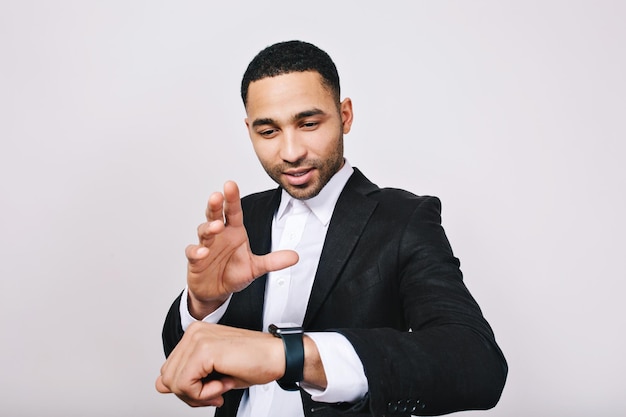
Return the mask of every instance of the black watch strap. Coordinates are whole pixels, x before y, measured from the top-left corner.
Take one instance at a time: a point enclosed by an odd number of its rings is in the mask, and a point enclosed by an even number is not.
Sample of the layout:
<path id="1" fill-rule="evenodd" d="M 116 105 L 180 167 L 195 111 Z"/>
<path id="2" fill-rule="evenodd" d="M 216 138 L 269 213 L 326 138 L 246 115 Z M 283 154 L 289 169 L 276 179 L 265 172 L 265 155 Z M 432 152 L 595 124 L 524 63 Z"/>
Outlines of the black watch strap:
<path id="1" fill-rule="evenodd" d="M 273 335 L 282 339 L 284 345 L 286 362 L 285 373 L 277 382 L 283 390 L 291 391 L 295 391 L 299 389 L 297 382 L 302 381 L 303 377 L 304 358 L 303 335 L 303 329 L 296 325 L 291 325 L 271 324 L 268 331 Z"/>

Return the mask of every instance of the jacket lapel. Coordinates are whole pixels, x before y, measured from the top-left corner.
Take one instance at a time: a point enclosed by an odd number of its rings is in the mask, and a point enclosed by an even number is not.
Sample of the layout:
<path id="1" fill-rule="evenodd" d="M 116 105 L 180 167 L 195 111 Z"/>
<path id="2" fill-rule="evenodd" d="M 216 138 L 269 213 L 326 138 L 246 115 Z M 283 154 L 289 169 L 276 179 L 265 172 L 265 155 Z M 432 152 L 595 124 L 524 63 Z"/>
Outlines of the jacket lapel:
<path id="1" fill-rule="evenodd" d="M 365 197 L 368 193 L 378 190 L 377 186 L 370 182 L 356 167 L 355 171 L 344 188 L 338 200 L 333 213 L 322 251 L 303 324 L 304 328 L 308 328 L 334 286 L 371 216 L 377 205 L 376 201 Z"/>

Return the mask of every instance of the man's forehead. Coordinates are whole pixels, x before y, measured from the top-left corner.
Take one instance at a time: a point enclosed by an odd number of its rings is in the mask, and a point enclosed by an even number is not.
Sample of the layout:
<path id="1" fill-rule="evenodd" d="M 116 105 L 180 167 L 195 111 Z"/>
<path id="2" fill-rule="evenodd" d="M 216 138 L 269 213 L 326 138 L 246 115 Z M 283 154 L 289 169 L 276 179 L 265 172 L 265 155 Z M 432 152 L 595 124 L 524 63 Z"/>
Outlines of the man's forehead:
<path id="1" fill-rule="evenodd" d="M 321 75 L 315 71 L 305 71 L 303 72 L 292 72 L 271 77 L 267 77 L 251 82 L 248 88 L 248 100 L 253 99 L 259 99 L 259 96 L 278 94 L 302 92 L 307 92 L 317 94 L 333 94 L 326 85 Z"/>
<path id="2" fill-rule="evenodd" d="M 308 72 L 292 73 L 260 79 L 250 84 L 246 109 L 248 117 L 255 118 L 292 118 L 301 113 L 314 111 L 329 112 L 331 107 L 335 107 L 334 96 L 323 83 L 318 72 Z"/>

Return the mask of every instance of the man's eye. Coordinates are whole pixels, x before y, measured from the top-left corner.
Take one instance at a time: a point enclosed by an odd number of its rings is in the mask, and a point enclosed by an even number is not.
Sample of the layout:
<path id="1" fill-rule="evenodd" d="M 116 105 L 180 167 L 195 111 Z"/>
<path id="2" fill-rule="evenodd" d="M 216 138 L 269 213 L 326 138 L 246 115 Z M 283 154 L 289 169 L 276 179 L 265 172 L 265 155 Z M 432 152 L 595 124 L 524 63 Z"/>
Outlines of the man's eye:
<path id="1" fill-rule="evenodd" d="M 260 130 L 259 134 L 264 137 L 270 137 L 276 134 L 276 129 L 266 129 L 261 131 Z"/>
<path id="2" fill-rule="evenodd" d="M 302 124 L 302 127 L 306 129 L 312 129 L 318 126 L 318 122 L 306 122 Z"/>

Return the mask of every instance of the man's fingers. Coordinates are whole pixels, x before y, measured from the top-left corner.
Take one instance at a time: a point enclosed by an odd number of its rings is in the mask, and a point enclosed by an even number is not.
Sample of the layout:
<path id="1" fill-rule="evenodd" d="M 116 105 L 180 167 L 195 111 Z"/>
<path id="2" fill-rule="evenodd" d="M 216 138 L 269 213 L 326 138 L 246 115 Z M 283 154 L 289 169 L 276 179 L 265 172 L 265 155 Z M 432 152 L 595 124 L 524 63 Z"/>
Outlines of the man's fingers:
<path id="1" fill-rule="evenodd" d="M 210 251 L 206 246 L 202 245 L 188 245 L 185 250 L 185 254 L 188 260 L 192 264 L 205 259 L 208 255 Z"/>
<path id="2" fill-rule="evenodd" d="M 176 382 L 170 381 L 171 387 L 167 385 L 164 380 L 164 376 L 160 375 L 155 382 L 155 388 L 160 393 L 166 394 L 173 393 L 189 405 L 194 407 L 205 406 L 222 406 L 224 401 L 223 396 L 224 393 L 233 389 L 237 386 L 233 378 L 226 376 L 220 379 L 208 380 L 204 382 L 198 381 L 191 383 L 187 381 L 180 385 Z M 200 389 L 198 391 L 198 385 L 200 385 Z"/>
<path id="3" fill-rule="evenodd" d="M 223 209 L 224 201 L 224 196 L 218 192 L 214 192 L 210 197 L 207 204 L 206 215 L 207 221 L 211 222 L 215 220 L 224 221 Z"/>
<path id="4" fill-rule="evenodd" d="M 198 399 L 202 401 L 214 401 L 220 398 L 223 403 L 222 395 L 231 389 L 235 388 L 234 380 L 230 377 L 225 376 L 225 377 L 218 379 L 212 380 L 204 383 L 203 385 Z M 215 404 L 210 404 L 213 405 L 222 406 L 221 402 L 219 405 Z"/>
<path id="5" fill-rule="evenodd" d="M 233 181 L 227 181 L 224 186 L 224 196 L 225 200 L 224 207 L 224 213 L 226 224 L 230 226 L 243 226 L 243 214 L 242 210 L 239 190 L 237 184 Z"/>
<path id="6" fill-rule="evenodd" d="M 210 224 L 217 221 L 234 226 L 239 226 L 243 225 L 243 215 L 241 207 L 240 194 L 237 184 L 233 181 L 227 181 L 224 186 L 224 193 L 215 192 L 210 197 L 207 204 L 206 214 L 207 223 Z"/>
<path id="7" fill-rule="evenodd" d="M 222 220 L 214 220 L 214 221 L 202 223 L 197 229 L 198 237 L 200 245 L 208 247 L 214 242 L 215 236 L 224 231 L 225 226 Z"/>
<path id="8" fill-rule="evenodd" d="M 258 257 L 262 264 L 261 269 L 262 267 L 261 276 L 262 275 L 268 272 L 277 271 L 294 265 L 299 261 L 299 257 L 296 251 L 290 250 L 280 250 Z"/>
<path id="9" fill-rule="evenodd" d="M 183 401 L 193 407 L 214 406 L 219 407 L 223 405 L 224 401 L 222 394 L 234 388 L 234 384 L 231 378 L 227 378 L 227 384 L 220 381 L 212 381 L 203 385 L 199 393 L 195 395 L 183 391 L 175 392 L 163 383 L 162 376 L 159 376 L 155 382 L 155 386 L 158 392 L 164 394 L 168 394 L 173 393 Z"/>
<path id="10" fill-rule="evenodd" d="M 160 375 L 157 379 L 155 383 L 155 387 L 158 392 L 166 394 L 167 393 L 172 393 L 172 391 L 163 383 L 162 378 L 164 378 Z"/>

